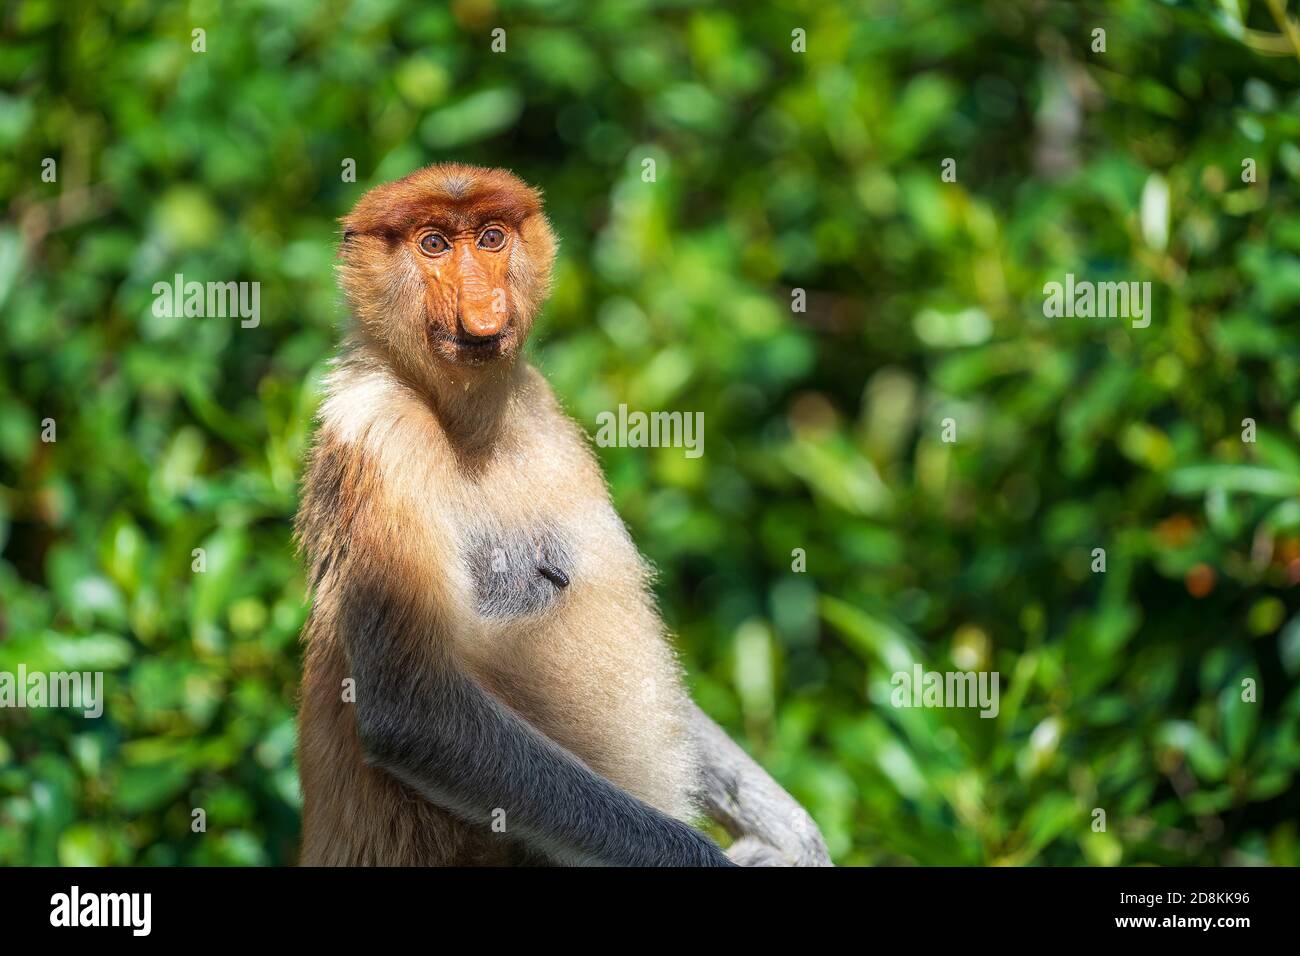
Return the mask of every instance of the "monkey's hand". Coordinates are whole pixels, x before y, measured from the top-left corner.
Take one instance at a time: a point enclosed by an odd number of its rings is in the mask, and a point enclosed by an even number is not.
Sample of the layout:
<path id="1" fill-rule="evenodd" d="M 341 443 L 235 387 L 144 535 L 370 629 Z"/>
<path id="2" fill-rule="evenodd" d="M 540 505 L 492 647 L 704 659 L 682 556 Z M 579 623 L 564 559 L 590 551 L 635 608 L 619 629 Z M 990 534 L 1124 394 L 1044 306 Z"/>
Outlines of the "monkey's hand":
<path id="1" fill-rule="evenodd" d="M 708 814 L 736 839 L 727 855 L 741 866 L 832 866 L 823 837 L 809 814 L 715 723 L 697 707 L 693 707 L 692 723 L 703 764 L 701 793 Z"/>

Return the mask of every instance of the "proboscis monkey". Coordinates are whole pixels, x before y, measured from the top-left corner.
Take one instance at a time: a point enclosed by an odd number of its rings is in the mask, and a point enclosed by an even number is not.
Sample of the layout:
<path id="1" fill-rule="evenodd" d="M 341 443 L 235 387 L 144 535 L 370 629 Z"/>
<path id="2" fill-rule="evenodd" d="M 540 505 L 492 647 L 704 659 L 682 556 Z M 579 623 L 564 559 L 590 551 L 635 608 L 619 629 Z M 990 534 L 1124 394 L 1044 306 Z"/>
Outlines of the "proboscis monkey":
<path id="1" fill-rule="evenodd" d="M 367 192 L 344 222 L 340 275 L 355 323 L 328 380 L 296 527 L 315 598 L 307 628 L 299 755 L 305 805 L 302 863 L 343 865 L 591 864 L 630 865 L 826 864 L 826 848 L 810 816 L 689 700 L 649 587 L 648 569 L 611 504 L 605 482 L 584 435 L 560 409 L 546 381 L 520 355 L 547 292 L 556 243 L 537 192 L 504 170 L 438 164 Z M 728 855 L 690 823 L 705 811 L 737 838 Z"/>

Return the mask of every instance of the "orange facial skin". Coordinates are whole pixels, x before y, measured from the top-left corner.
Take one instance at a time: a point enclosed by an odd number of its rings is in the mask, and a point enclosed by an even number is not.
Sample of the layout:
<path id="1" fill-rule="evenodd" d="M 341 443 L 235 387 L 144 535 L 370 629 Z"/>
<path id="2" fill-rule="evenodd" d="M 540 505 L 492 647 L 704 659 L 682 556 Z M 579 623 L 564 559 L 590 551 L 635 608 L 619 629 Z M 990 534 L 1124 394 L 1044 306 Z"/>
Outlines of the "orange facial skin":
<path id="1" fill-rule="evenodd" d="M 395 366 L 417 382 L 509 364 L 518 354 L 549 289 L 549 278 L 556 242 L 541 207 L 541 194 L 507 171 L 440 163 L 369 191 L 345 219 L 341 269 L 361 335 L 386 353 Z"/>

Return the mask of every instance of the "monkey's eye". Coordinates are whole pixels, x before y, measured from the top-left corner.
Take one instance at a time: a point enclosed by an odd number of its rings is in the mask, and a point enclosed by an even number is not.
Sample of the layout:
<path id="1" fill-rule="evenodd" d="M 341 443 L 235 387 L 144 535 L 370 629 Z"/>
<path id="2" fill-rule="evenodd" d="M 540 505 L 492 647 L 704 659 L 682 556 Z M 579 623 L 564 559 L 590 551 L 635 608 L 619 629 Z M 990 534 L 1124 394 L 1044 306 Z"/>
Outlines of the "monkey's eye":
<path id="1" fill-rule="evenodd" d="M 506 239 L 505 231 L 498 227 L 490 227 L 481 234 L 478 243 L 479 247 L 489 251 L 498 251 L 504 246 Z"/>
<path id="2" fill-rule="evenodd" d="M 451 247 L 444 237 L 435 233 L 428 233 L 420 239 L 419 246 L 424 253 L 431 255 L 437 255 L 446 251 Z"/>

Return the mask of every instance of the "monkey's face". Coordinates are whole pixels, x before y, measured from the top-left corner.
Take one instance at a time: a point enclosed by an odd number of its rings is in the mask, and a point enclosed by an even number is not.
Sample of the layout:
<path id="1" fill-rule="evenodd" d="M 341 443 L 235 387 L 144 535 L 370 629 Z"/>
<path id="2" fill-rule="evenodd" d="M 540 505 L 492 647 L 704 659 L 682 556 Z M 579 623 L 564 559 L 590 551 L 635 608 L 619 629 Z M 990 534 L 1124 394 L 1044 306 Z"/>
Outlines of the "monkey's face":
<path id="1" fill-rule="evenodd" d="M 342 282 L 362 330 L 407 372 L 421 377 L 487 368 L 515 359 L 547 294 L 555 244 L 537 192 L 506 171 L 439 164 L 368 192 L 344 221 Z"/>
<path id="2" fill-rule="evenodd" d="M 425 307 L 429 318 L 428 333 L 430 345 L 445 361 L 478 363 L 514 353 L 519 345 L 519 314 L 511 296 L 509 268 L 510 248 L 518 241 L 517 230 L 504 223 L 488 220 L 447 236 L 452 230 L 432 224 L 409 239 L 417 249 L 416 260 L 425 284 Z"/>

